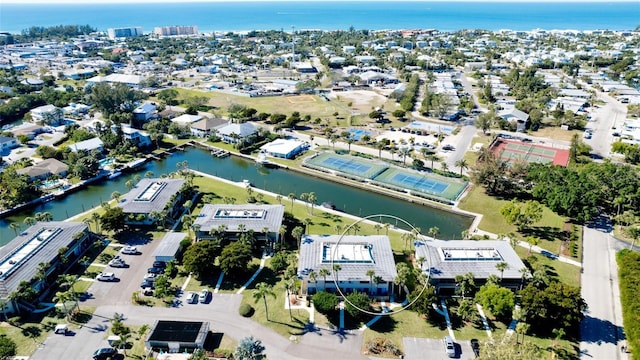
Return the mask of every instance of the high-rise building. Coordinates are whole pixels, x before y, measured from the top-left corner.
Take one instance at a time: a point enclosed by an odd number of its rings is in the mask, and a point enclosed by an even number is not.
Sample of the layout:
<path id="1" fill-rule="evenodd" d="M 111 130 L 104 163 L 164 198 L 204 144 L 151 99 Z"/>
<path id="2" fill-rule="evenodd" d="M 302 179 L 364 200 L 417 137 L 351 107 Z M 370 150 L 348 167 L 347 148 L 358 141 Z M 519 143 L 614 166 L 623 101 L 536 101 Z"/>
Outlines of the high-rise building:
<path id="1" fill-rule="evenodd" d="M 110 39 L 115 40 L 113 39 L 119 38 L 132 37 L 141 36 L 143 35 L 142 28 L 140 27 L 130 27 L 126 28 L 109 28 L 107 32 Z"/>
<path id="2" fill-rule="evenodd" d="M 190 35 L 194 35 L 198 34 L 198 30 L 197 26 L 166 26 L 162 27 L 154 27 L 154 34 L 161 36 L 173 36 Z"/>

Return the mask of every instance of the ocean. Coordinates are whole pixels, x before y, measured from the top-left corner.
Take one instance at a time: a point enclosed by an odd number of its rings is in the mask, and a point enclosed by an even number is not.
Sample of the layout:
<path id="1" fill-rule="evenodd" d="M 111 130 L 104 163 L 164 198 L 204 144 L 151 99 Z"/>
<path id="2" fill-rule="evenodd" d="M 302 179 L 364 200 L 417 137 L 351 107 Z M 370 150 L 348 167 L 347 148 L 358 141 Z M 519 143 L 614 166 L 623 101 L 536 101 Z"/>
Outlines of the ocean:
<path id="1" fill-rule="evenodd" d="M 631 30 L 640 24 L 640 1 L 618 2 L 469 2 L 387 1 L 268 1 L 250 2 L 205 2 L 89 4 L 0 4 L 0 31 L 18 33 L 32 26 L 77 25 L 89 25 L 101 31 L 114 27 L 142 27 L 144 33 L 151 33 L 156 26 L 186 25 L 197 25 L 200 32 L 223 31 L 280 30 L 286 31 L 307 29 L 330 30 L 346 30 L 350 28 L 374 30 L 389 29 L 437 29 L 443 31 L 454 31 L 464 29 L 511 30 L 556 29 L 587 30 L 603 29 L 616 30 Z"/>

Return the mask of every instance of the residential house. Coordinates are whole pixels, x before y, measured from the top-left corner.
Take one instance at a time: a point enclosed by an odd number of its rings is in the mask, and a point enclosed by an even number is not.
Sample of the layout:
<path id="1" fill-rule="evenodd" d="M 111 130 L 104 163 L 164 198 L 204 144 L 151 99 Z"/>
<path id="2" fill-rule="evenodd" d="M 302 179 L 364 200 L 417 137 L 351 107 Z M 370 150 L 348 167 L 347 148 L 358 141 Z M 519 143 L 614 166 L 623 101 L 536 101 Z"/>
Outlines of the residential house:
<path id="1" fill-rule="evenodd" d="M 514 290 L 521 286 L 524 275 L 521 271 L 525 266 L 515 251 L 510 245 L 508 241 L 494 240 L 483 240 L 479 241 L 471 240 L 436 240 L 432 241 L 415 241 L 416 259 L 425 259 L 420 265 L 423 272 L 429 277 L 429 281 L 436 287 L 438 293 L 442 295 L 453 295 L 458 287 L 456 276 L 463 276 L 469 273 L 473 274 L 476 286 L 481 286 L 491 274 L 501 279 L 501 285 Z M 507 263 L 506 269 L 501 272 L 496 266 L 500 263 Z"/>
<path id="2" fill-rule="evenodd" d="M 229 123 L 226 125 L 222 126 L 218 129 L 217 133 L 223 141 L 227 143 L 236 144 L 247 140 L 251 136 L 257 134 L 257 129 L 253 124 L 249 123 Z"/>
<path id="3" fill-rule="evenodd" d="M 156 106 L 154 103 L 146 102 L 133 110 L 133 120 L 139 123 L 144 123 L 154 118 L 156 110 Z"/>
<path id="4" fill-rule="evenodd" d="M 97 150 L 102 153 L 104 149 L 104 144 L 100 138 L 96 137 L 86 140 L 82 141 L 72 144 L 68 146 L 72 151 L 76 152 L 83 151 L 87 151 L 89 152 L 93 150 Z"/>
<path id="5" fill-rule="evenodd" d="M 514 107 L 510 107 L 503 110 L 499 111 L 498 116 L 508 121 L 508 122 L 515 121 L 517 122 L 517 132 L 524 132 L 526 129 L 526 124 L 529 118 L 529 115 L 520 110 Z"/>
<path id="6" fill-rule="evenodd" d="M 128 224 L 139 225 L 152 225 L 160 220 L 155 215 L 166 211 L 167 218 L 172 218 L 179 214 L 181 209 L 178 205 L 182 202 L 182 187 L 186 180 L 182 179 L 146 178 L 136 184 L 124 197 L 117 205 L 122 208 L 126 216 L 125 222 Z"/>
<path id="7" fill-rule="evenodd" d="M 0 249 L 0 301 L 6 302 L 5 313 L 17 313 L 23 310 L 32 311 L 39 298 L 46 296 L 49 291 L 49 286 L 56 284 L 57 276 L 67 270 L 76 260 L 80 258 L 93 242 L 89 232 L 88 225 L 82 222 L 39 222 L 29 227 Z M 21 290 L 24 281 L 36 291 L 36 298 L 19 300 L 12 299 L 11 294 Z M 40 264 L 45 264 L 45 268 L 41 268 Z M 43 275 L 42 279 L 39 275 Z"/>
<path id="8" fill-rule="evenodd" d="M 319 291 L 337 292 L 336 283 L 338 284 L 341 294 L 345 296 L 355 291 L 368 293 L 372 296 L 385 299 L 394 291 L 394 280 L 397 274 L 395 261 L 388 236 L 384 235 L 371 235 L 367 236 L 355 235 L 304 235 L 301 240 L 300 250 L 297 273 L 302 282 L 301 288 L 303 293 L 313 294 Z M 319 274 L 322 268 L 330 272 L 325 278 Z M 334 270 L 334 265 L 339 265 L 341 270 Z M 315 279 L 308 277 L 313 271 Z M 370 270 L 375 275 L 370 275 Z"/>
<path id="9" fill-rule="evenodd" d="M 205 118 L 198 121 L 194 122 L 190 124 L 190 131 L 193 136 L 201 137 L 205 138 L 210 136 L 214 134 L 219 128 L 228 124 L 227 120 L 220 118 Z"/>
<path id="10" fill-rule="evenodd" d="M 147 132 L 137 129 L 133 128 L 127 124 L 121 124 L 122 134 L 123 132 L 123 138 L 129 140 L 137 146 L 140 147 L 146 147 L 151 145 L 152 141 L 150 136 Z"/>
<path id="11" fill-rule="evenodd" d="M 18 146 L 19 146 L 19 144 L 16 139 L 16 138 L 4 136 L 0 135 L 0 154 L 2 154 L 9 150 L 10 150 Z"/>
<path id="12" fill-rule="evenodd" d="M 55 175 L 62 177 L 66 176 L 68 172 L 69 168 L 66 164 L 58 160 L 53 158 L 49 158 L 41 161 L 34 165 L 30 166 L 17 170 L 17 173 L 21 175 L 27 175 L 30 181 L 38 179 L 43 180 Z"/>
<path id="13" fill-rule="evenodd" d="M 62 109 L 57 107 L 53 105 L 44 105 L 30 110 L 31 117 L 34 122 L 41 122 L 47 125 L 57 126 L 61 124 L 64 120 L 64 114 Z"/>
<path id="14" fill-rule="evenodd" d="M 196 238 L 201 239 L 209 239 L 213 237 L 212 232 L 223 231 L 226 237 L 237 239 L 241 233 L 251 231 L 256 234 L 258 240 L 264 240 L 269 243 L 275 243 L 279 241 L 279 231 L 282 224 L 284 209 L 284 205 L 250 204 L 205 204 L 194 222 L 194 228 L 198 228 L 196 234 Z"/>

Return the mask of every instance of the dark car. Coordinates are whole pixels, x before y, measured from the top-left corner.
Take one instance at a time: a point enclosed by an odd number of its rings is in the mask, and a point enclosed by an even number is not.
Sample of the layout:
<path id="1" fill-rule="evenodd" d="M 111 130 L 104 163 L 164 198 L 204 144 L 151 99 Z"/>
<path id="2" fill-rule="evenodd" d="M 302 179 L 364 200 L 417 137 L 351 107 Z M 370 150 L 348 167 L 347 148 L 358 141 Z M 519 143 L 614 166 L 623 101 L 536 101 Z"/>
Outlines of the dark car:
<path id="1" fill-rule="evenodd" d="M 470 343 L 471 345 L 471 347 L 475 355 L 475 357 L 479 357 L 480 355 L 480 345 L 478 340 L 476 339 L 471 339 Z"/>
<path id="2" fill-rule="evenodd" d="M 147 272 L 151 274 L 162 274 L 164 272 L 164 268 L 160 267 L 151 267 L 150 269 L 149 267 Z"/>
<path id="3" fill-rule="evenodd" d="M 446 144 L 448 145 L 444 145 L 442 149 L 447 151 L 451 151 L 455 149 L 452 145 Z"/>
<path id="4" fill-rule="evenodd" d="M 111 357 L 112 357 L 118 353 L 116 349 L 108 347 L 109 348 L 101 348 L 97 350 L 93 353 L 93 359 L 96 360 L 105 360 Z"/>
<path id="5" fill-rule="evenodd" d="M 550 259 L 554 260 L 558 258 L 558 255 L 557 255 L 545 250 L 541 250 L 540 254 Z"/>
<path id="6" fill-rule="evenodd" d="M 152 267 L 157 268 L 166 268 L 166 263 L 163 261 L 154 261 L 152 265 Z"/>
<path id="7" fill-rule="evenodd" d="M 142 288 L 149 288 L 153 289 L 155 288 L 154 283 L 153 281 L 148 281 L 146 280 L 142 282 L 140 286 Z"/>

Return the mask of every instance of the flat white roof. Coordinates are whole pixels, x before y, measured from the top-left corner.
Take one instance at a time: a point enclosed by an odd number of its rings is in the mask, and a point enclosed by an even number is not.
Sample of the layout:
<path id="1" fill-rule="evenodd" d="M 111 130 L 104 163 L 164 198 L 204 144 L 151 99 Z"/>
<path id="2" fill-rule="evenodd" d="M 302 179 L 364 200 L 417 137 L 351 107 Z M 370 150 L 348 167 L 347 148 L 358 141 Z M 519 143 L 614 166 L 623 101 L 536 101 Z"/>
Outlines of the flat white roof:
<path id="1" fill-rule="evenodd" d="M 271 142 L 262 146 L 261 149 L 269 153 L 288 154 L 293 151 L 300 146 L 305 143 L 299 140 L 278 139 Z"/>
<path id="2" fill-rule="evenodd" d="M 341 243 L 339 244 L 331 242 L 323 242 L 322 261 L 324 263 L 372 263 L 374 262 L 372 250 L 373 250 L 373 244 L 365 242 L 359 243 Z"/>
<path id="3" fill-rule="evenodd" d="M 54 238 L 57 234 L 61 232 L 62 228 L 45 228 L 37 233 L 21 246 L 0 261 L 0 279 L 5 279 L 24 262 L 28 260 L 31 255 L 36 253 L 36 249 L 37 249 L 44 245 L 50 240 Z"/>

